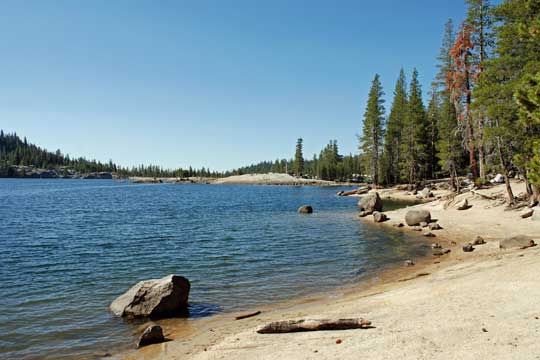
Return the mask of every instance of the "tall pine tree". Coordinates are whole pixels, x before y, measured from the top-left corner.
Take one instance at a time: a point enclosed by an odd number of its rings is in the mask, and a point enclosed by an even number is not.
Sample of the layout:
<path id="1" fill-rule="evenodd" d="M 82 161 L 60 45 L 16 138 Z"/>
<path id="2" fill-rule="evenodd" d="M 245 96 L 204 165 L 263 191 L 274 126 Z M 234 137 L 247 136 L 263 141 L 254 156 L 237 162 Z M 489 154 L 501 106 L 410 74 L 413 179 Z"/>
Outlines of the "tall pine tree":
<path id="1" fill-rule="evenodd" d="M 384 115 L 385 111 L 384 106 L 383 91 L 378 74 L 376 74 L 372 83 L 364 116 L 363 129 L 360 139 L 360 148 L 365 167 L 369 172 L 375 185 L 379 185 L 380 162 L 380 158 L 383 147 L 384 129 Z"/>
<path id="2" fill-rule="evenodd" d="M 421 88 L 418 79 L 418 72 L 414 68 L 410 85 L 409 96 L 409 103 L 406 117 L 403 125 L 401 151 L 402 156 L 401 169 L 403 175 L 410 184 L 416 184 L 418 180 L 425 178 L 426 174 L 427 144 L 426 130 L 427 132 L 425 108 L 423 104 Z"/>
<path id="3" fill-rule="evenodd" d="M 303 139 L 299 138 L 297 141 L 295 154 L 294 167 L 294 172 L 296 176 L 302 176 L 304 171 L 304 167 L 303 148 Z"/>
<path id="4" fill-rule="evenodd" d="M 402 135 L 402 129 L 407 112 L 407 106 L 408 102 L 407 98 L 406 81 L 404 70 L 402 68 L 395 86 L 391 108 L 387 123 L 384 144 L 384 152 L 383 156 L 384 162 L 384 169 L 385 183 L 400 183 L 400 172 L 399 165 L 401 160 L 400 151 Z"/>

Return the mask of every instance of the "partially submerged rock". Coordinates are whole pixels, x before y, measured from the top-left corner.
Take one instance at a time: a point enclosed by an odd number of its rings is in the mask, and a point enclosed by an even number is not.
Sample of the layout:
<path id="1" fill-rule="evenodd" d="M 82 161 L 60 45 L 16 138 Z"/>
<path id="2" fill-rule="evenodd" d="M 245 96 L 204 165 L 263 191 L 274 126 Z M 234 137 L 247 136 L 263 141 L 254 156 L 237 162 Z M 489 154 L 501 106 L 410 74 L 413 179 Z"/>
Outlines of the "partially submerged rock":
<path id="1" fill-rule="evenodd" d="M 428 227 L 428 223 L 424 221 L 421 221 L 419 225 L 424 228 L 424 227 Z"/>
<path id="2" fill-rule="evenodd" d="M 414 209 L 407 211 L 407 212 L 405 216 L 405 221 L 409 226 L 413 226 L 418 225 L 423 222 L 429 223 L 431 220 L 431 215 L 429 211 L 424 209 Z"/>
<path id="3" fill-rule="evenodd" d="M 309 214 L 313 213 L 313 209 L 312 206 L 308 205 L 305 205 L 298 208 L 297 212 L 300 213 L 305 214 Z"/>
<path id="4" fill-rule="evenodd" d="M 377 211 L 373 213 L 373 215 L 374 221 L 379 223 L 388 220 L 388 218 L 386 214 L 381 212 L 377 212 Z"/>
<path id="5" fill-rule="evenodd" d="M 374 193 L 368 194 L 364 196 L 359 200 L 358 205 L 360 211 L 366 213 L 366 215 L 372 214 L 372 213 L 376 211 L 381 212 L 382 210 L 382 201 L 378 193 L 376 192 Z"/>
<path id="6" fill-rule="evenodd" d="M 442 249 L 442 246 L 438 243 L 433 243 L 431 246 L 432 249 Z"/>
<path id="7" fill-rule="evenodd" d="M 117 316 L 126 317 L 163 317 L 172 316 L 187 309 L 190 287 L 190 283 L 186 278 L 172 274 L 163 278 L 141 281 L 111 303 L 110 308 L 111 312 Z"/>
<path id="8" fill-rule="evenodd" d="M 411 260 L 406 260 L 404 263 L 405 266 L 408 267 L 413 266 L 416 264 Z"/>
<path id="9" fill-rule="evenodd" d="M 401 223 L 393 224 L 394 227 L 399 227 L 397 228 L 404 227 L 404 224 L 400 222 Z"/>
<path id="10" fill-rule="evenodd" d="M 511 248 L 523 249 L 534 246 L 536 245 L 534 241 L 531 237 L 524 235 L 519 235 L 511 237 L 510 237 L 500 241 L 500 243 L 499 247 L 502 249 L 513 249 Z"/>
<path id="11" fill-rule="evenodd" d="M 149 325 L 144 331 L 140 337 L 137 344 L 138 348 L 149 345 L 164 342 L 165 340 L 161 326 L 157 325 Z"/>
<path id="12" fill-rule="evenodd" d="M 424 232 L 423 236 L 428 237 L 436 237 L 436 235 L 429 231 L 425 232 Z"/>

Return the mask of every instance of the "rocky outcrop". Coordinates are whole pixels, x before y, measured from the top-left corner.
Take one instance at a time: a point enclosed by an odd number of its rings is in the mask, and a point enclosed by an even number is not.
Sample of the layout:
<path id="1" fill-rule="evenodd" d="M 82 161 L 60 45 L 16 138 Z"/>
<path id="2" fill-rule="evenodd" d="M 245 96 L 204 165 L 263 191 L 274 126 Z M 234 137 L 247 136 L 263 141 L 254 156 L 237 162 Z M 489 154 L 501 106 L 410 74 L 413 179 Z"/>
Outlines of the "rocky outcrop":
<path id="1" fill-rule="evenodd" d="M 137 344 L 138 348 L 149 345 L 164 342 L 165 340 L 161 326 L 157 325 L 149 325 L 144 331 L 140 337 Z"/>
<path id="2" fill-rule="evenodd" d="M 500 241 L 500 245 L 499 245 L 501 249 L 523 249 L 534 246 L 536 245 L 532 238 L 528 236 L 524 235 L 518 235 L 516 236 L 510 237 Z"/>
<path id="3" fill-rule="evenodd" d="M 186 278 L 176 275 L 169 275 L 163 278 L 141 281 L 111 303 L 110 309 L 113 314 L 123 317 L 166 317 L 175 315 L 187 309 L 190 287 L 190 283 Z"/>
<path id="4" fill-rule="evenodd" d="M 431 220 L 431 215 L 429 211 L 424 209 L 417 209 L 413 210 L 408 210 L 405 216 L 405 221 L 409 226 L 413 226 L 418 225 L 423 222 L 429 223 Z"/>
<path id="5" fill-rule="evenodd" d="M 313 213 L 313 209 L 312 206 L 308 205 L 305 205 L 298 208 L 297 212 L 303 214 L 309 214 Z"/>
<path id="6" fill-rule="evenodd" d="M 361 212 L 363 212 L 367 215 L 371 214 L 376 211 L 381 212 L 382 210 L 382 201 L 378 193 L 376 192 L 374 193 L 368 194 L 362 197 L 358 203 L 358 206 Z"/>

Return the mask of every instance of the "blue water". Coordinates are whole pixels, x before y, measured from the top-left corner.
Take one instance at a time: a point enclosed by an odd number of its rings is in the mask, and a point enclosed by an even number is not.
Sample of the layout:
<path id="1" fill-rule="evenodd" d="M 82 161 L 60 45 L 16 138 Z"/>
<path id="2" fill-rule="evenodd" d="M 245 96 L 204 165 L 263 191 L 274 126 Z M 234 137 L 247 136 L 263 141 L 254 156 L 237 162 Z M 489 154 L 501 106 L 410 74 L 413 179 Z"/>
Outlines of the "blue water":
<path id="1" fill-rule="evenodd" d="M 111 316 L 106 309 L 112 300 L 140 280 L 161 277 L 174 272 L 191 280 L 190 317 L 201 317 L 214 313 L 280 301 L 333 289 L 379 271 L 390 264 L 425 253 L 422 243 L 397 232 L 382 232 L 375 226 L 363 224 L 356 217 L 356 199 L 336 196 L 337 188 L 265 186 L 152 184 L 138 185 L 106 180 L 60 180 L 0 179 L 0 359 L 59 358 L 91 358 L 108 350 L 131 345 L 133 341 L 133 325 Z M 316 212 L 311 215 L 298 215 L 295 210 L 302 204 L 312 204 Z"/>

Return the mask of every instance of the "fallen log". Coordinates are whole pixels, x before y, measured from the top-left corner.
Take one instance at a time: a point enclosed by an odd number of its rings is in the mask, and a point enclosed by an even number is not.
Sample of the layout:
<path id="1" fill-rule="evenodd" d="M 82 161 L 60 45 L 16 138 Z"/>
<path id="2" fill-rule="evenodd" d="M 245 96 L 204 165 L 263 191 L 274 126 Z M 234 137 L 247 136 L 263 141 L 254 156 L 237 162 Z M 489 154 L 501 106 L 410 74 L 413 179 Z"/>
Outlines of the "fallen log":
<path id="1" fill-rule="evenodd" d="M 340 195 L 341 196 L 345 196 L 356 195 L 358 193 L 358 189 L 354 189 L 356 190 L 345 191 L 341 192 Z"/>
<path id="2" fill-rule="evenodd" d="M 492 200 L 497 200 L 497 197 L 492 196 L 484 194 L 481 193 L 477 191 L 471 190 L 471 193 L 475 195 L 477 195 L 485 199 Z"/>
<path id="3" fill-rule="evenodd" d="M 258 330 L 257 333 L 263 334 L 300 332 L 311 331 L 336 330 L 359 329 L 365 329 L 370 327 L 371 322 L 360 318 L 348 319 L 328 320 L 330 319 L 314 320 L 309 319 L 281 321 L 271 323 Z"/>
<path id="4" fill-rule="evenodd" d="M 251 317 L 256 316 L 262 313 L 260 312 L 262 311 L 256 311 L 256 312 L 240 315 L 235 317 L 235 320 L 239 320 Z"/>

